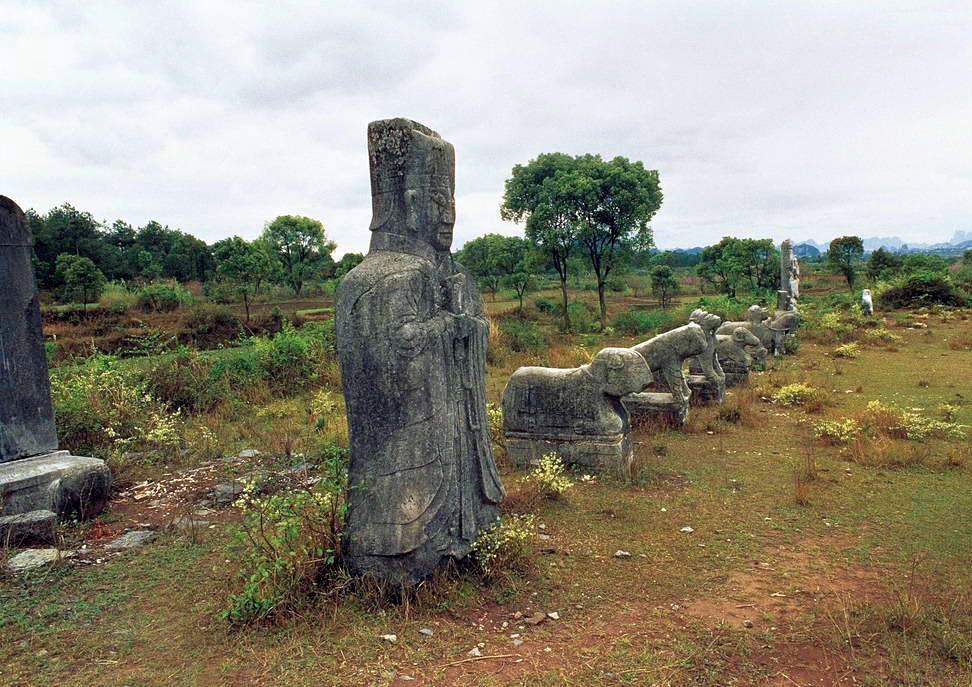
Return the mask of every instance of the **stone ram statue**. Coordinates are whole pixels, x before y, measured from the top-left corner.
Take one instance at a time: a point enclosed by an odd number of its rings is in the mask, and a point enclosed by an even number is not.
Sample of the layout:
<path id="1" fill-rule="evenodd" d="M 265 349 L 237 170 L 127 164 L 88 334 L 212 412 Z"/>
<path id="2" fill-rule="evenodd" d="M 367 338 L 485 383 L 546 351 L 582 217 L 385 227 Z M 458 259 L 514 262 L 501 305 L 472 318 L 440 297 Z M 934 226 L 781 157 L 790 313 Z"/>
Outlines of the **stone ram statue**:
<path id="1" fill-rule="evenodd" d="M 568 462 L 595 467 L 609 466 L 625 470 L 632 459 L 629 416 L 620 398 L 641 391 L 651 383 L 652 375 L 644 358 L 632 349 L 606 348 L 598 352 L 591 363 L 575 368 L 520 367 L 511 377 L 502 394 L 503 427 L 508 455 L 515 464 L 531 464 L 552 451 Z"/>
<path id="2" fill-rule="evenodd" d="M 729 334 L 717 334 L 717 356 L 725 374 L 725 382 L 727 387 L 732 387 L 745 383 L 756 359 L 761 357 L 765 360 L 766 350 L 757 336 L 743 326 L 738 326 Z"/>

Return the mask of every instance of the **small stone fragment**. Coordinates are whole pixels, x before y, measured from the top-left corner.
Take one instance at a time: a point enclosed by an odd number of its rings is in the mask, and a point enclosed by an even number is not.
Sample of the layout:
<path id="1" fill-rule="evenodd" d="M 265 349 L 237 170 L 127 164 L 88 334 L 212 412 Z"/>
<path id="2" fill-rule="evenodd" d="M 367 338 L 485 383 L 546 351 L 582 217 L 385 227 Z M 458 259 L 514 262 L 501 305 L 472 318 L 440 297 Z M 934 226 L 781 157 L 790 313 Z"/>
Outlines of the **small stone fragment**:
<path id="1" fill-rule="evenodd" d="M 397 643 L 397 635 L 393 634 L 384 634 L 380 635 L 380 639 L 386 642 L 391 643 Z"/>
<path id="2" fill-rule="evenodd" d="M 559 613 L 555 611 L 547 613 L 547 617 L 553 620 L 559 620 L 560 618 Z"/>
<path id="3" fill-rule="evenodd" d="M 137 547 L 148 543 L 154 540 L 157 535 L 155 531 L 151 530 L 133 530 L 122 535 L 111 542 L 106 547 L 108 550 L 115 551 L 125 550 Z"/>
<path id="4" fill-rule="evenodd" d="M 419 631 L 420 634 L 427 636 L 433 636 L 434 632 L 431 628 L 421 628 Z"/>
<path id="5" fill-rule="evenodd" d="M 75 551 L 60 551 L 54 548 L 46 548 L 42 549 L 28 549 L 8 559 L 6 566 L 10 572 L 19 573 L 52 563 L 60 559 L 68 558 L 75 555 Z"/>
<path id="6" fill-rule="evenodd" d="M 542 613 L 537 613 L 524 619 L 524 623 L 525 622 L 530 625 L 538 625 L 544 621 L 547 617 Z"/>
<path id="7" fill-rule="evenodd" d="M 482 655 L 481 652 L 480 648 L 477 646 L 475 646 L 467 652 L 467 655 L 475 657 L 478 657 Z"/>
<path id="8" fill-rule="evenodd" d="M 614 554 L 614 557 L 620 559 L 631 558 L 632 554 L 627 551 L 618 549 Z"/>
<path id="9" fill-rule="evenodd" d="M 522 645 L 524 642 L 524 640 L 518 638 L 511 641 L 514 647 L 518 647 Z"/>
<path id="10" fill-rule="evenodd" d="M 752 620 L 747 619 L 743 621 L 743 626 L 747 628 L 752 628 L 754 624 Z"/>
<path id="11" fill-rule="evenodd" d="M 689 534 L 694 532 L 693 528 L 689 526 L 685 526 L 680 529 L 680 532 Z"/>

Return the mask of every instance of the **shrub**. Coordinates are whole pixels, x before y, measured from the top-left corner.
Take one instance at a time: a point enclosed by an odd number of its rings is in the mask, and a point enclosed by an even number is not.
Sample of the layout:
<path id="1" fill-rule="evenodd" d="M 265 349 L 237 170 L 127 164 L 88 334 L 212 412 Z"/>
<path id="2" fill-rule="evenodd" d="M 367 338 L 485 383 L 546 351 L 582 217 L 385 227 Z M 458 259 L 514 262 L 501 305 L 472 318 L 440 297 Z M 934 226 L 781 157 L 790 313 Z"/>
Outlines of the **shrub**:
<path id="1" fill-rule="evenodd" d="M 548 314 L 556 312 L 559 308 L 555 304 L 548 300 L 543 298 L 539 298 L 535 300 L 534 304 L 537 310 L 542 313 Z"/>
<path id="2" fill-rule="evenodd" d="M 844 419 L 826 420 L 814 423 L 813 428 L 814 436 L 832 445 L 842 445 L 846 444 L 861 434 L 863 430 L 861 424 L 854 419 L 850 418 Z"/>
<path id="3" fill-rule="evenodd" d="M 534 486 L 539 495 L 543 498 L 550 498 L 554 499 L 563 497 L 574 485 L 566 474 L 566 469 L 561 459 L 555 453 L 550 453 L 541 457 L 538 464 L 526 479 Z"/>
<path id="4" fill-rule="evenodd" d="M 936 304 L 959 307 L 967 304 L 968 298 L 958 291 L 948 275 L 924 271 L 904 275 L 896 279 L 889 285 L 879 290 L 878 301 L 881 306 L 892 308 L 908 308 Z"/>
<path id="5" fill-rule="evenodd" d="M 937 436 L 941 438 L 962 439 L 965 435 L 964 427 L 956 423 L 927 417 L 915 410 L 902 410 L 893 405 L 874 400 L 868 403 L 863 416 L 872 428 L 890 437 L 921 441 Z"/>
<path id="6" fill-rule="evenodd" d="M 835 348 L 833 355 L 838 358 L 854 359 L 860 356 L 861 350 L 859 345 L 855 342 L 844 344 Z"/>
<path id="7" fill-rule="evenodd" d="M 293 609 L 305 603 L 315 589 L 333 593 L 341 589 L 344 576 L 340 566 L 340 540 L 346 508 L 344 497 L 347 478 L 341 458 L 333 457 L 324 466 L 325 477 L 312 486 L 303 488 L 298 481 L 270 496 L 260 496 L 255 482 L 248 483 L 236 504 L 242 510 L 242 522 L 236 533 L 242 590 L 230 596 L 228 607 L 220 615 L 233 624 L 250 623 Z"/>
<path id="8" fill-rule="evenodd" d="M 784 386 L 778 389 L 772 396 L 772 400 L 783 405 L 790 406 L 803 405 L 818 399 L 819 393 L 817 389 L 805 383 L 792 383 Z"/>
<path id="9" fill-rule="evenodd" d="M 500 320 L 500 330 L 508 342 L 512 351 L 523 352 L 538 349 L 547 345 L 547 338 L 538 325 L 534 322 L 513 317 L 506 317 Z"/>
<path id="10" fill-rule="evenodd" d="M 179 336 L 184 344 L 196 346 L 201 349 L 208 349 L 218 345 L 238 338 L 243 331 L 243 326 L 241 321 L 230 308 L 222 305 L 208 304 L 201 304 L 193 307 L 181 323 L 184 332 Z"/>
<path id="11" fill-rule="evenodd" d="M 664 311 L 645 311 L 632 309 L 619 314 L 613 321 L 613 327 L 621 333 L 633 336 L 655 333 L 672 328 L 674 317 L 671 313 Z"/>
<path id="12" fill-rule="evenodd" d="M 194 299 L 191 293 L 184 287 L 175 282 L 170 283 L 159 283 L 146 285 L 136 293 L 136 306 L 141 310 L 147 312 L 170 312 L 181 306 L 191 305 Z"/>
<path id="13" fill-rule="evenodd" d="M 623 275 L 610 275 L 605 282 L 607 289 L 613 292 L 621 293 L 625 292 L 628 288 L 626 280 Z"/>
<path id="14" fill-rule="evenodd" d="M 212 384 L 210 364 L 198 353 L 183 352 L 178 354 L 157 359 L 144 371 L 142 376 L 147 390 L 157 399 L 167 404 L 172 408 L 189 413 L 198 413 L 211 409 L 224 397 L 228 395 L 228 385 Z"/>
<path id="15" fill-rule="evenodd" d="M 599 328 L 599 315 L 585 302 L 579 301 L 568 304 L 568 313 L 573 331 L 580 333 L 589 333 L 596 332 Z"/>
<path id="16" fill-rule="evenodd" d="M 270 338 L 254 337 L 254 351 L 262 372 L 262 376 L 273 392 L 280 394 L 296 393 L 316 380 L 317 366 L 308 340 L 289 325 L 285 328 Z"/>
<path id="17" fill-rule="evenodd" d="M 510 516 L 504 520 L 498 518 L 494 525 L 481 531 L 472 546 L 473 556 L 484 578 L 493 579 L 501 573 L 518 567 L 525 561 L 527 545 L 536 534 L 535 516 L 531 514 Z"/>
<path id="18" fill-rule="evenodd" d="M 486 407 L 489 426 L 489 433 L 492 445 L 497 453 L 499 458 L 505 458 L 507 454 L 505 438 L 502 427 L 503 421 L 503 414 L 502 409 L 497 403 L 487 403 Z"/>
<path id="19" fill-rule="evenodd" d="M 874 329 L 868 329 L 864 330 L 864 335 L 867 340 L 876 342 L 893 343 L 901 341 L 902 337 L 883 327 L 881 327 Z"/>

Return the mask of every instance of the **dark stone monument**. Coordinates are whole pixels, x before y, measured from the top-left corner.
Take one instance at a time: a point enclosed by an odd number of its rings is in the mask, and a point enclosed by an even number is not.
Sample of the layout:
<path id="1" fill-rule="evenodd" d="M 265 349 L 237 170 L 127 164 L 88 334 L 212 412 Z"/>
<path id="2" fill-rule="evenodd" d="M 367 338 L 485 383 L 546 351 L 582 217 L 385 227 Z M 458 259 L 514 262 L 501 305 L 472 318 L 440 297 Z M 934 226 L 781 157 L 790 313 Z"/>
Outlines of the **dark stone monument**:
<path id="1" fill-rule="evenodd" d="M 404 118 L 372 122 L 368 128 L 373 210 L 371 247 L 366 259 L 343 279 L 336 294 L 336 338 L 350 433 L 349 506 L 344 543 L 345 558 L 353 571 L 396 586 L 414 584 L 452 560 L 466 557 L 480 530 L 496 521 L 504 493 L 492 455 L 485 404 L 484 372 L 488 330 L 480 296 L 471 276 L 450 255 L 455 216 L 454 197 L 454 147 L 429 128 Z"/>
<path id="2" fill-rule="evenodd" d="M 27 218 L 17 205 L 7 197 L 0 195 L 0 463 L 56 450 L 57 441 L 52 408 L 47 363 L 38 300 L 31 259 L 33 241 Z"/>
<path id="3" fill-rule="evenodd" d="M 21 539 L 24 532 L 48 530 L 52 517 L 73 514 L 85 516 L 98 512 L 109 498 L 110 472 L 104 461 L 87 457 L 73 456 L 67 451 L 59 451 L 50 394 L 49 376 L 36 288 L 31 259 L 32 235 L 27 219 L 15 202 L 0 195 L 0 545 L 5 540 Z"/>
<path id="4" fill-rule="evenodd" d="M 721 317 L 697 308 L 690 314 L 690 321 L 695 323 L 702 327 L 706 337 L 707 345 L 705 352 L 689 360 L 689 366 L 690 374 L 686 379 L 692 394 L 692 398 L 701 403 L 723 403 L 725 395 L 725 376 L 716 353 L 716 331 L 723 321 Z"/>

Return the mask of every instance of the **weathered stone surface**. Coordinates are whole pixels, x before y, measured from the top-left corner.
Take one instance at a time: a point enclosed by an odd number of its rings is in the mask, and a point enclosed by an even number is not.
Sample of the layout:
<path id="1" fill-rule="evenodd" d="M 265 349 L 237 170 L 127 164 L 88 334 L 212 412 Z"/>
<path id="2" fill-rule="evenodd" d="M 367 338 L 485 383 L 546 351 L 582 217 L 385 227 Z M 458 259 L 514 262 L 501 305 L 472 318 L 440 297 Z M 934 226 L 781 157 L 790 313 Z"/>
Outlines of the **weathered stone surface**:
<path id="1" fill-rule="evenodd" d="M 109 468 L 103 460 L 88 457 L 74 456 L 64 450 L 0 464 L 0 515 L 10 515 L 39 510 L 51 510 L 60 517 L 71 515 L 86 517 L 94 515 L 102 510 L 110 495 L 111 476 Z"/>
<path id="2" fill-rule="evenodd" d="M 21 545 L 25 543 L 54 543 L 56 536 L 56 514 L 48 510 L 39 510 L 14 515 L 0 516 L 0 547 L 11 547 Z"/>
<path id="3" fill-rule="evenodd" d="M 43 548 L 41 549 L 28 549 L 17 554 L 8 559 L 6 563 L 6 567 L 10 572 L 17 573 L 21 573 L 65 559 L 73 557 L 77 553 L 74 551 L 64 551 L 53 548 Z"/>
<path id="4" fill-rule="evenodd" d="M 874 310 L 872 296 L 870 289 L 865 289 L 862 291 L 861 302 L 861 310 L 864 315 L 873 315 Z"/>
<path id="5" fill-rule="evenodd" d="M 679 427 L 686 421 L 691 391 L 682 372 L 686 359 L 701 355 L 705 352 L 708 344 L 705 333 L 697 323 L 691 323 L 658 335 L 633 347 L 647 362 L 653 378 L 651 389 L 647 392 L 640 392 L 638 399 L 627 395 L 622 401 L 635 420 L 639 415 L 663 413 L 670 416 L 670 422 Z"/>
<path id="6" fill-rule="evenodd" d="M 743 321 L 726 321 L 717 330 L 717 335 L 731 335 L 737 328 L 742 327 L 748 330 L 758 338 L 764 350 L 761 354 L 754 351 L 752 366 L 760 370 L 766 365 L 769 353 L 774 347 L 775 332 L 768 327 L 764 322 L 770 318 L 770 312 L 765 308 L 758 305 L 752 305 L 747 311 L 747 319 Z M 725 371 L 725 365 L 723 360 L 723 368 Z"/>
<path id="7" fill-rule="evenodd" d="M 454 148 L 431 129 L 406 119 L 375 121 L 368 128 L 373 210 L 371 247 L 366 259 L 342 280 L 336 296 L 336 339 L 350 433 L 349 506 L 344 544 L 346 560 L 356 574 L 370 574 L 392 585 L 417 583 L 453 558 L 465 557 L 481 529 L 495 522 L 504 493 L 492 455 L 485 406 L 484 371 L 488 326 L 474 278 L 453 261 L 450 253 L 455 217 L 454 194 Z"/>
<path id="8" fill-rule="evenodd" d="M 689 364 L 690 374 L 686 379 L 695 402 L 707 403 L 711 402 L 722 403 L 725 395 L 725 376 L 716 354 L 716 331 L 722 323 L 722 318 L 716 315 L 697 308 L 690 314 L 690 321 L 696 323 L 702 328 L 706 338 L 706 348 L 703 353 L 690 359 Z"/>
<path id="9" fill-rule="evenodd" d="M 31 255 L 33 241 L 29 225 L 23 211 L 10 199 L 0 194 L 0 391 L 0 463 L 57 450 L 57 440 L 50 394 L 48 370 Z"/>
<path id="10" fill-rule="evenodd" d="M 653 379 L 644 358 L 631 349 L 607 348 L 600 351 L 589 364 L 576 368 L 565 369 L 538 367 L 521 367 L 514 373 L 502 393 L 503 428 L 508 454 L 515 464 L 532 464 L 548 453 L 554 452 L 567 462 L 596 467 L 626 468 L 632 457 L 629 416 L 619 397 L 644 389 Z"/>
<path id="11" fill-rule="evenodd" d="M 781 243 L 780 252 L 780 289 L 778 293 L 778 300 L 777 309 L 783 311 L 796 310 L 799 297 L 800 272 L 798 260 L 793 252 L 791 241 L 787 239 Z"/>
<path id="12" fill-rule="evenodd" d="M 770 318 L 765 324 L 772 333 L 771 347 L 770 350 L 774 356 L 780 356 L 784 354 L 784 341 L 786 336 L 795 331 L 799 326 L 801 319 L 798 311 L 792 309 L 787 311 L 777 311 L 772 318 Z"/>
<path id="13" fill-rule="evenodd" d="M 158 534 L 153 530 L 134 530 L 125 533 L 115 539 L 106 546 L 109 551 L 120 551 L 135 548 L 154 541 Z"/>
<path id="14" fill-rule="evenodd" d="M 758 337 L 744 326 L 738 326 L 729 334 L 717 334 L 717 355 L 724 370 L 727 388 L 745 384 L 757 356 L 765 359 L 766 351 Z"/>

